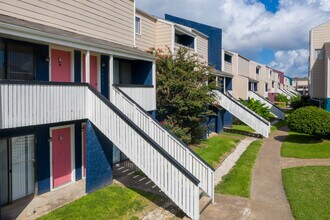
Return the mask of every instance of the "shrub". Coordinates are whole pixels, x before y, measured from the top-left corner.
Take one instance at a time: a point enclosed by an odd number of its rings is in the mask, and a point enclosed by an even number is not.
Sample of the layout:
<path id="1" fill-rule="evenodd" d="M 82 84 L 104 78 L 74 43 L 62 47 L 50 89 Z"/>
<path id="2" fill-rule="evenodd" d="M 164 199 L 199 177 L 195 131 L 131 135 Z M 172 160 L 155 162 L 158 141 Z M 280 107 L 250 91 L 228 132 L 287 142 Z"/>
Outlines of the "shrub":
<path id="1" fill-rule="evenodd" d="M 191 143 L 192 139 L 191 140 L 191 136 L 189 132 L 189 128 L 183 128 L 178 125 L 173 119 L 169 118 L 167 118 L 161 123 L 170 130 L 186 144 Z"/>
<path id="2" fill-rule="evenodd" d="M 269 111 L 269 107 L 265 106 L 266 105 L 262 103 L 258 100 L 253 99 L 255 98 L 248 98 L 248 100 L 244 101 L 246 100 L 240 99 L 240 101 L 241 103 L 256 113 L 267 120 L 269 120 L 271 117 L 272 116 L 270 112 Z"/>
<path id="3" fill-rule="evenodd" d="M 290 101 L 289 100 L 284 94 L 277 94 L 275 97 L 275 101 L 278 102 L 285 102 L 286 104 Z"/>
<path id="4" fill-rule="evenodd" d="M 308 106 L 318 106 L 319 103 L 316 101 L 311 100 L 309 96 L 296 96 L 292 98 L 291 99 L 291 107 L 294 109 L 296 109 Z"/>
<path id="5" fill-rule="evenodd" d="M 298 132 L 307 134 L 320 138 L 329 134 L 330 132 L 330 113 L 320 108 L 312 106 L 308 106 L 308 107 L 299 108 L 289 115 L 287 122 L 290 129 Z"/>

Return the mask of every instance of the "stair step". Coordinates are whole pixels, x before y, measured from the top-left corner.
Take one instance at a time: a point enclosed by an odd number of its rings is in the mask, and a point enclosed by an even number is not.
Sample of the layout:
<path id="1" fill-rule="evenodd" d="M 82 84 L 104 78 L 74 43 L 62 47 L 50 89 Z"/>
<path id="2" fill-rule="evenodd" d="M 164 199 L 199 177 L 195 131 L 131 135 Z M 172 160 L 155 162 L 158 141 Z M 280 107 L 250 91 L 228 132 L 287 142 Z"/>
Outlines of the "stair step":
<path id="1" fill-rule="evenodd" d="M 202 199 L 201 197 L 199 201 L 200 213 L 201 213 L 206 209 L 209 204 L 211 204 L 212 200 L 211 198 L 206 196 L 202 196 Z"/>
<path id="2" fill-rule="evenodd" d="M 201 189 L 199 189 L 199 198 L 201 199 L 203 195 L 204 191 Z"/>

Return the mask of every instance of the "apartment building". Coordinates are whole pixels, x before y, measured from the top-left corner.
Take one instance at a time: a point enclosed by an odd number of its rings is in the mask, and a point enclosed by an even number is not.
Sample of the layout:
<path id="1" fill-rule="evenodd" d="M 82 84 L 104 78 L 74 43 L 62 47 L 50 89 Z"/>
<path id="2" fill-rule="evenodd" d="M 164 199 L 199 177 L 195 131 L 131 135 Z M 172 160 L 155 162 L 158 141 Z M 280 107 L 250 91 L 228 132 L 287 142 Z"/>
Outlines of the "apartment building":
<path id="1" fill-rule="evenodd" d="M 152 42 L 156 45 L 162 40 L 145 38 L 148 28 L 139 25 L 149 22 L 135 10 L 135 0 L 85 1 L 42 1 L 38 0 L 24 1 L 16 1 L 2 0 L 0 4 L 0 150 L 0 169 L 1 207 L 6 206 L 28 196 L 36 196 L 52 191 L 60 190 L 65 186 L 85 178 L 85 190 L 88 194 L 113 182 L 113 164 L 129 159 L 140 169 L 180 208 L 192 219 L 199 219 L 199 208 L 200 190 L 212 200 L 214 195 L 213 170 L 210 166 L 154 119 L 156 107 L 155 66 L 155 57 L 145 52 L 146 44 L 142 39 Z M 164 22 L 160 22 L 160 26 L 170 27 L 173 39 L 175 33 L 189 36 L 183 43 L 192 42 L 189 37 L 194 36 L 194 50 L 203 50 L 200 40 L 207 40 L 205 36 L 191 30 Z M 150 21 L 153 17 L 146 16 Z"/>
<path id="2" fill-rule="evenodd" d="M 292 79 L 293 85 L 294 90 L 298 92 L 301 95 L 308 95 L 309 93 L 309 82 L 308 77 L 296 77 Z"/>
<path id="3" fill-rule="evenodd" d="M 310 48 L 309 65 L 309 82 L 308 91 L 311 97 L 311 98 L 319 100 L 326 111 L 330 111 L 330 58 L 330 20 L 320 25 L 311 29 L 310 34 Z"/>

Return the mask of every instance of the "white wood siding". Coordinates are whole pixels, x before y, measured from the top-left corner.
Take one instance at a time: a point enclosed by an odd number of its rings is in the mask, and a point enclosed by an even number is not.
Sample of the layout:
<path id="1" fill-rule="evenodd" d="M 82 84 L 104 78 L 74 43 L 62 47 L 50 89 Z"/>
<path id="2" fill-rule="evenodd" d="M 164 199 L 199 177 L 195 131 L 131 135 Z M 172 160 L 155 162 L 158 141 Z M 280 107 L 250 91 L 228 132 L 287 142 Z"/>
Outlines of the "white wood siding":
<path id="1" fill-rule="evenodd" d="M 315 60 L 315 49 L 322 49 L 325 42 L 330 42 L 330 21 L 329 21 L 311 30 L 310 37 L 310 63 L 311 83 L 312 85 L 309 91 L 312 97 L 317 98 L 326 98 L 326 96 L 330 97 L 326 90 L 327 85 L 326 84 L 329 77 L 328 74 L 329 74 L 325 68 L 325 59 L 319 60 Z"/>
<path id="2" fill-rule="evenodd" d="M 241 75 L 248 77 L 249 75 L 249 61 L 239 56 L 238 57 L 238 74 Z"/>
<path id="3" fill-rule="evenodd" d="M 0 0 L 0 13 L 6 15 L 54 27 L 81 34 L 103 39 L 129 46 L 134 46 L 134 0 L 92 0 L 88 1 L 62 0 L 57 1 L 51 0 Z"/>
<path id="4" fill-rule="evenodd" d="M 141 20 L 141 34 L 136 34 L 136 46 L 140 49 L 145 51 L 153 47 L 156 47 L 156 19 L 152 18 L 151 17 L 137 11 L 136 14 Z"/>
<path id="5" fill-rule="evenodd" d="M 200 60 L 200 61 L 208 63 L 208 38 L 207 38 L 203 36 L 197 35 L 197 53 L 198 57 Z"/>
<path id="6" fill-rule="evenodd" d="M 156 24 L 156 31 L 157 29 L 156 36 L 156 48 L 162 49 L 165 50 L 167 45 L 171 50 L 172 46 L 172 34 L 173 36 L 172 29 L 172 25 L 158 20 Z"/>

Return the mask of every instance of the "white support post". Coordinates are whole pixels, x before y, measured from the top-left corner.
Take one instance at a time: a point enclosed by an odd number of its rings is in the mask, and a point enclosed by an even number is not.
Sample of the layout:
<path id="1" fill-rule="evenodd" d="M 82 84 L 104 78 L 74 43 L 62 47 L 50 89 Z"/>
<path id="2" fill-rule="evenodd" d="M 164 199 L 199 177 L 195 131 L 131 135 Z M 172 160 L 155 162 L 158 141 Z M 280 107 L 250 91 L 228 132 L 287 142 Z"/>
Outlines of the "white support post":
<path id="1" fill-rule="evenodd" d="M 224 94 L 226 94 L 226 77 L 223 77 L 224 80 L 223 80 Z"/>
<path id="2" fill-rule="evenodd" d="M 90 51 L 86 51 L 85 62 L 85 71 L 86 77 L 85 75 L 86 79 L 86 83 L 90 83 Z"/>
<path id="3" fill-rule="evenodd" d="M 157 92 L 156 89 L 156 61 L 153 61 L 152 68 L 152 84 L 154 87 L 154 91 L 155 97 Z M 154 104 L 155 106 L 155 111 L 157 108 L 156 103 Z M 156 98 L 155 99 L 156 101 Z"/>
<path id="4" fill-rule="evenodd" d="M 112 98 L 114 98 L 113 83 L 114 78 L 113 63 L 113 55 L 110 55 L 109 64 L 109 94 L 110 92 L 109 96 L 110 102 L 114 103 L 114 99 Z"/>

